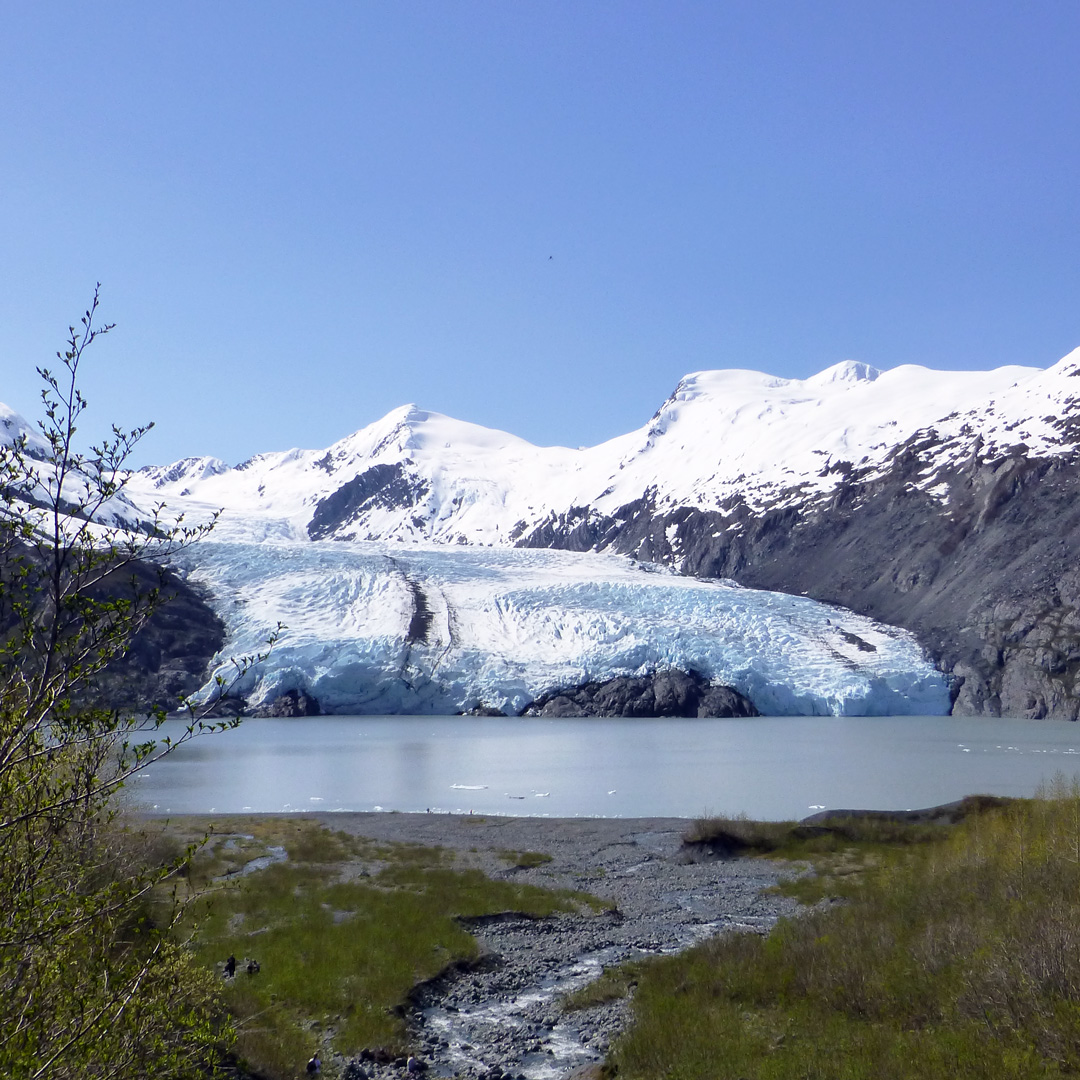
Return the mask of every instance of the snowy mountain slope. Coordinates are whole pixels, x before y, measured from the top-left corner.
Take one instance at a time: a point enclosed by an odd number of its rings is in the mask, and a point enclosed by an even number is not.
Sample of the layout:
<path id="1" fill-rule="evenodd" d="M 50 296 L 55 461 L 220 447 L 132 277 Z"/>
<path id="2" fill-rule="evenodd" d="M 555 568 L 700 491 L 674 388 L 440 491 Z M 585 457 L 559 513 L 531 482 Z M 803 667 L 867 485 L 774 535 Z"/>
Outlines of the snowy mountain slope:
<path id="1" fill-rule="evenodd" d="M 848 361 L 806 380 L 787 380 L 747 371 L 702 372 L 685 377 L 646 427 L 593 448 L 536 447 L 510 435 L 405 406 L 324 450 L 296 450 L 260 455 L 230 470 L 215 460 L 198 458 L 144 471 L 132 480 L 143 496 L 189 500 L 250 518 L 270 519 L 293 538 L 405 539 L 431 542 L 508 545 L 532 534 L 547 521 L 609 516 L 647 496 L 656 510 L 679 507 L 720 510 L 734 500 L 754 512 L 829 495 L 853 468 L 884 471 L 895 447 L 919 433 L 931 432 L 942 448 L 935 467 L 945 467 L 976 451 L 991 456 L 1023 443 L 1031 453 L 1060 454 L 1074 449 L 1080 385 L 1071 380 L 1080 368 L 1080 350 L 1049 369 L 1010 367 L 988 372 L 943 372 L 910 365 L 883 372 Z M 929 473 L 922 483 L 932 492 L 936 479 Z"/>
<path id="2" fill-rule="evenodd" d="M 472 561 L 474 549 L 559 548 L 577 552 L 618 552 L 704 578 L 730 578 L 757 588 L 808 596 L 911 631 L 950 679 L 957 708 L 967 712 L 1080 716 L 1080 349 L 1047 369 L 1012 367 L 985 372 L 943 372 L 910 365 L 883 372 L 848 361 L 801 381 L 746 371 L 701 372 L 686 376 L 646 426 L 585 450 L 534 446 L 516 437 L 406 405 L 325 449 L 265 453 L 232 468 L 213 458 L 192 458 L 132 475 L 129 493 L 144 506 L 162 500 L 193 519 L 226 508 L 215 534 L 220 573 L 207 563 L 197 569 L 222 605 L 233 588 L 284 606 L 282 617 L 305 644 L 293 667 L 298 686 L 355 695 L 358 671 L 367 669 L 384 705 L 394 697 L 385 687 L 390 642 L 423 660 L 436 645 L 413 640 L 369 624 L 381 606 L 397 613 L 414 593 L 392 575 L 329 570 L 327 582 L 286 571 L 308 559 L 346 559 L 370 542 L 385 545 L 380 559 L 425 557 L 413 571 L 433 584 L 429 623 L 439 625 L 444 579 L 456 581 L 455 619 L 473 619 L 460 673 L 429 677 L 422 692 L 397 690 L 401 702 L 459 704 L 487 694 L 510 705 L 564 677 L 637 670 L 644 661 L 613 645 L 590 667 L 595 610 L 567 636 L 569 652 L 549 661 L 506 620 L 493 573 Z M 644 591 L 623 595 L 604 569 L 602 609 L 621 597 L 657 641 L 650 663 L 694 663 L 713 673 L 702 652 L 683 653 Z M 875 699 L 865 688 L 830 695 L 820 683 L 809 689 L 770 670 L 763 692 L 776 709 L 800 700 L 813 709 Z M 329 588 L 341 573 L 349 588 L 376 590 L 353 610 L 339 597 L 304 608 L 302 597 Z M 334 675 L 316 675 L 312 650 L 328 633 L 335 649 L 354 658 Z M 264 584 L 221 576 L 238 559 L 255 560 L 258 544 Z M 533 613 L 558 608 L 557 625 L 574 605 L 549 582 Z M 705 635 L 738 686 L 752 683 L 731 665 L 732 642 Z M 237 642 L 245 640 L 246 614 L 236 605 L 222 610 Z M 517 683 L 507 640 L 534 658 Z M 432 552 L 449 545 L 463 556 L 454 572 Z M 270 565 L 293 582 L 295 602 L 279 592 Z M 358 617 L 347 649 L 337 622 Z M 456 578 L 476 572 L 475 596 Z M 490 672 L 487 683 L 468 674 L 467 668 Z M 531 580 L 526 560 L 512 572 Z"/>
<path id="3" fill-rule="evenodd" d="M 48 444 L 37 429 L 19 414 L 4 404 L 0 402 L 0 446 L 9 446 L 20 438 L 25 438 L 28 452 L 31 456 L 40 457 L 48 452 Z"/>
<path id="4" fill-rule="evenodd" d="M 1077 451 L 1079 354 L 1073 353 L 1047 371 L 1026 375 L 998 372 L 999 388 L 894 442 L 888 439 L 865 458 L 822 455 L 821 474 L 764 500 L 752 482 L 715 506 L 681 504 L 654 490 L 606 515 L 592 508 L 556 516 L 524 538 L 530 545 L 618 551 L 676 566 L 689 575 L 731 577 L 746 585 L 808 595 L 913 631 L 941 668 L 952 676 L 953 711 L 969 714 L 1080 718 L 1080 455 Z"/>
<path id="5" fill-rule="evenodd" d="M 293 690 L 317 699 L 325 712 L 447 714 L 484 705 L 515 714 L 541 694 L 561 687 L 672 668 L 694 672 L 742 691 L 764 712 L 776 714 L 833 714 L 944 713 L 949 703 L 946 680 L 924 658 L 912 636 L 803 598 L 739 588 L 731 583 L 698 581 L 656 568 L 650 571 L 619 557 L 538 550 L 423 547 L 393 543 L 205 543 L 184 554 L 190 581 L 206 588 L 230 632 L 223 656 L 256 651 L 279 619 L 289 624 L 283 640 L 241 689 L 255 706 Z"/>
<path id="6" fill-rule="evenodd" d="M 22 467 L 15 469 L 19 488 L 27 491 L 28 502 L 44 506 L 51 505 L 56 478 L 48 459 L 52 452 L 49 442 L 35 426 L 5 404 L 0 403 L 0 453 L 7 452 L 18 440 L 23 440 Z M 145 516 L 128 498 L 125 492 L 121 491 L 101 501 L 94 516 L 94 527 L 129 527 Z M 66 504 L 68 513 L 74 503 L 86 507 L 91 500 L 89 493 L 95 490 L 94 484 L 88 485 L 86 477 L 75 470 L 66 475 L 62 502 Z M 85 523 L 76 519 L 66 522 L 69 534 L 74 536 L 87 529 Z M 28 484 L 32 478 L 37 489 L 27 490 L 34 485 Z M 26 475 L 22 475 L 22 468 L 26 468 Z"/>

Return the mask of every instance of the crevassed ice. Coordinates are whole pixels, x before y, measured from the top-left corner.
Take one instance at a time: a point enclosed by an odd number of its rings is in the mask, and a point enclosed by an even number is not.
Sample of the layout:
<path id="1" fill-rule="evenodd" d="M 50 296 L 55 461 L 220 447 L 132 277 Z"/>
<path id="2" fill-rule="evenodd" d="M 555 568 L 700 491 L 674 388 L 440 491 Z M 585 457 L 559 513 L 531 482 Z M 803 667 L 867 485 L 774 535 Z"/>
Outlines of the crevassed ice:
<path id="1" fill-rule="evenodd" d="M 927 662 L 912 635 L 839 609 L 800 597 L 687 578 L 617 556 L 528 549 L 427 548 L 390 543 L 201 543 L 184 555 L 191 577 L 207 585 L 229 634 L 217 671 L 228 679 L 231 656 L 257 651 L 279 620 L 289 627 L 269 659 L 248 675 L 239 690 L 255 705 L 293 689 L 315 695 L 325 712 L 451 714 L 483 704 L 515 714 L 542 693 L 565 686 L 670 667 L 693 670 L 744 692 L 763 713 L 817 715 L 946 714 L 950 705 L 946 679 Z"/>

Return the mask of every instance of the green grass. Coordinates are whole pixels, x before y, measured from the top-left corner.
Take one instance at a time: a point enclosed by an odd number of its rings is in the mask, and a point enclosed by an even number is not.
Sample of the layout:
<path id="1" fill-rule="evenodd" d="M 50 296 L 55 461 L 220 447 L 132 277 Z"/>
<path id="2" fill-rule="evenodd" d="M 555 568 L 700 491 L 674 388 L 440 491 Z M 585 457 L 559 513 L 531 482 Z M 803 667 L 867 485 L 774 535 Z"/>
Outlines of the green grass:
<path id="1" fill-rule="evenodd" d="M 551 862 L 553 857 L 546 853 L 530 851 L 520 851 L 509 849 L 499 849 L 496 853 L 499 857 L 516 869 L 522 869 L 535 868 Z"/>
<path id="2" fill-rule="evenodd" d="M 768 937 L 746 934 L 713 939 L 679 956 L 639 962 L 626 971 L 607 974 L 595 993 L 624 994 L 635 985 L 632 1026 L 614 1045 L 609 1064 L 625 1080 L 660 1077 L 676 1080 L 851 1080 L 1080 1077 L 1080 788 L 1060 783 L 1043 798 L 1017 802 L 970 816 L 955 827 L 887 839 L 870 832 L 818 857 L 834 871 L 839 859 L 859 869 L 845 877 L 833 874 L 846 899 L 780 922 Z M 821 836 L 792 839 L 802 853 Z M 772 851 L 788 849 L 783 838 Z"/>
<path id="3" fill-rule="evenodd" d="M 637 987 L 640 974 L 649 961 L 638 960 L 627 962 L 605 969 L 599 977 L 577 990 L 565 996 L 562 1002 L 564 1008 L 569 1011 L 576 1011 L 590 1008 L 625 998 Z"/>
<path id="4" fill-rule="evenodd" d="M 301 1076 L 305 1062 L 317 1045 L 351 1055 L 366 1047 L 400 1053 L 408 1049 L 402 1011 L 412 988 L 455 964 L 469 963 L 477 956 L 477 945 L 458 920 L 513 910 L 538 917 L 606 904 L 583 894 L 488 879 L 476 869 L 455 870 L 452 852 L 410 844 L 379 844 L 336 833 L 303 819 L 245 819 L 217 822 L 214 835 L 194 862 L 190 874 L 194 885 L 237 871 L 272 846 L 285 846 L 289 859 L 240 877 L 217 881 L 209 896 L 196 901 L 190 912 L 193 948 L 205 964 L 219 967 L 230 953 L 238 959 L 236 978 L 225 984 L 225 997 L 238 1023 L 240 1056 L 262 1075 L 282 1080 Z M 244 968 L 249 957 L 258 960 L 261 971 L 249 977 Z"/>

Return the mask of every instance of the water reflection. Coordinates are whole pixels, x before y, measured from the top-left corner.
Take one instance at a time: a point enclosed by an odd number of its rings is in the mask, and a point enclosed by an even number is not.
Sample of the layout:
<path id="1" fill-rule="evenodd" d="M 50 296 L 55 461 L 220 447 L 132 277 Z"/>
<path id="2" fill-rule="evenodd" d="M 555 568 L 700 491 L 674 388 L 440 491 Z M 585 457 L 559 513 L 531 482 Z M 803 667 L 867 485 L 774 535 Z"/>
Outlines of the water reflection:
<path id="1" fill-rule="evenodd" d="M 803 817 L 818 807 L 908 808 L 942 803 L 975 791 L 1025 796 L 1056 773 L 1080 775 L 1080 728 L 1068 722 L 934 717 L 797 717 L 708 720 L 530 719 L 399 717 L 332 717 L 326 718 L 248 720 L 235 730 L 198 738 L 146 772 L 133 786 L 138 803 L 171 812 L 337 810 L 443 811 L 564 816 L 694 816 L 708 812 L 744 813 L 765 818 Z"/>

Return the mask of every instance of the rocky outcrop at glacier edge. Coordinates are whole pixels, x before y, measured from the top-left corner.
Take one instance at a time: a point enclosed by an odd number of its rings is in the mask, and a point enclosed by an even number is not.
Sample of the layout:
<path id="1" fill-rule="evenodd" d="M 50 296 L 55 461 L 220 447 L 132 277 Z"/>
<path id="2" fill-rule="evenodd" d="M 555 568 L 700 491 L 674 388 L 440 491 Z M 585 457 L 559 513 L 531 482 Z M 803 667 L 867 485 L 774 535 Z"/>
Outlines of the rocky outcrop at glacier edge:
<path id="1" fill-rule="evenodd" d="M 638 677 L 620 677 L 601 682 L 588 682 L 577 686 L 564 688 L 544 694 L 525 709 L 523 715 L 554 717 L 749 717 L 760 715 L 753 703 L 736 689 L 712 683 L 693 671 L 665 670 Z"/>

